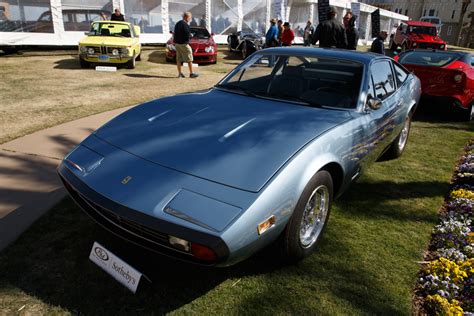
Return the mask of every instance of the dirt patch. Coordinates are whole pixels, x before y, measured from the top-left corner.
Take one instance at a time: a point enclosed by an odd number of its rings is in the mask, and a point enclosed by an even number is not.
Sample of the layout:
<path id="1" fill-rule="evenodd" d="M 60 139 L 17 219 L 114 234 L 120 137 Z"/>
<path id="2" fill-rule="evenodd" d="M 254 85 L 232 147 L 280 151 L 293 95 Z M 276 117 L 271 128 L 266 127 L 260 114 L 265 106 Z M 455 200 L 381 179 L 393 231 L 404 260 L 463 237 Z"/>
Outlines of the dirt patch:
<path id="1" fill-rule="evenodd" d="M 142 59 L 133 70 L 122 68 L 115 72 L 99 72 L 92 69 L 81 69 L 76 54 L 39 54 L 31 53 L 1 57 L 0 70 L 2 74 L 0 81 L 2 100 L 0 107 L 0 144 L 10 140 L 41 129 L 97 113 L 139 103 L 166 95 L 205 89 L 217 83 L 226 73 L 237 65 L 240 61 L 222 47 L 216 65 L 199 66 L 196 70 L 201 76 L 196 79 L 178 79 L 175 64 L 165 62 L 164 47 L 143 49 Z M 187 76 L 187 67 L 184 67 L 185 72 Z"/>

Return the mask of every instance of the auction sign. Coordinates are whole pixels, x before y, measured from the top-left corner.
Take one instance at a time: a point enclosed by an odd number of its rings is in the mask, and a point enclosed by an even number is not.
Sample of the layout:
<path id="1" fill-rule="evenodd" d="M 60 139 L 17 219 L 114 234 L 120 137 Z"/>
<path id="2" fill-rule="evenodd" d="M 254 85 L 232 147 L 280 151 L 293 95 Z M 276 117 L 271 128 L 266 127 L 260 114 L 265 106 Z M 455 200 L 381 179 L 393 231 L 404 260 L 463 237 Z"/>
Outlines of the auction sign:
<path id="1" fill-rule="evenodd" d="M 111 252 L 97 242 L 94 242 L 89 258 L 93 262 L 134 293 L 136 292 L 142 274 L 136 270 L 128 264 L 116 256 Z"/>

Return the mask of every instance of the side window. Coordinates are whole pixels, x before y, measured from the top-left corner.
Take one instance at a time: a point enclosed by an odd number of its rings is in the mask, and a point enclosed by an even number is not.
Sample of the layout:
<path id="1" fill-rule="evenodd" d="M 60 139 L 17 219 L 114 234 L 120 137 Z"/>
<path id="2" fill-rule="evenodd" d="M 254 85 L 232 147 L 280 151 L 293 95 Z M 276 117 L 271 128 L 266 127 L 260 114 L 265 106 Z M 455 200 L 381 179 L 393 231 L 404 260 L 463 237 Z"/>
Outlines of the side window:
<path id="1" fill-rule="evenodd" d="M 397 85 L 400 86 L 404 83 L 408 76 L 408 73 L 401 67 L 396 63 L 393 63 L 395 72 L 396 79 L 397 81 Z"/>
<path id="2" fill-rule="evenodd" d="M 375 91 L 375 95 L 377 98 L 384 99 L 391 95 L 395 90 L 395 83 L 390 61 L 381 61 L 373 64 L 371 68 L 372 73 L 372 77 Z"/>

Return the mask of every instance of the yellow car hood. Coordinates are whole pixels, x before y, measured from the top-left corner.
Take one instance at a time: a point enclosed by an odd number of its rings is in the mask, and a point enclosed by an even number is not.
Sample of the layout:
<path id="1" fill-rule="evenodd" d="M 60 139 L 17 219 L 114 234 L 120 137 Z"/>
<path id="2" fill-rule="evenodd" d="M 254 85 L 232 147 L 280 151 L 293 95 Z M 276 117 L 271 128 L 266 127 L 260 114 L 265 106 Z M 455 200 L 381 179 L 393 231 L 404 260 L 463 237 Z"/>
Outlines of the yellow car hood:
<path id="1" fill-rule="evenodd" d="M 137 44 L 138 40 L 138 38 L 128 38 L 120 37 L 98 36 L 87 36 L 79 41 L 79 45 L 92 45 L 119 46 L 129 46 Z"/>

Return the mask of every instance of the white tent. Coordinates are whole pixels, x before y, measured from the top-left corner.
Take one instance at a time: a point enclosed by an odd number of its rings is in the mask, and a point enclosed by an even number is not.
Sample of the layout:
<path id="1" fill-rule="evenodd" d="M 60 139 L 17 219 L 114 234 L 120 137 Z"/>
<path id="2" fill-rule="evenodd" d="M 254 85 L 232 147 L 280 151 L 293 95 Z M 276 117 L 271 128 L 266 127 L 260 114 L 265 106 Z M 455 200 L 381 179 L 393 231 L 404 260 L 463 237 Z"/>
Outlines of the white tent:
<path id="1" fill-rule="evenodd" d="M 316 25 L 318 21 L 317 12 L 317 0 L 0 0 L 0 46 L 9 45 L 75 45 L 88 29 L 91 21 L 99 20 L 101 12 L 110 15 L 115 8 L 119 8 L 129 22 L 140 26 L 142 30 L 141 42 L 145 44 L 165 43 L 170 36 L 169 31 L 181 17 L 182 12 L 190 10 L 193 14 L 192 24 L 204 25 L 215 34 L 215 38 L 218 43 L 226 43 L 227 34 L 242 30 L 263 33 L 268 29 L 270 18 L 278 18 L 291 23 L 297 37 L 296 42 L 301 42 L 302 30 L 308 19 Z M 330 4 L 337 7 L 340 19 L 348 9 L 360 11 L 359 26 L 362 43 L 370 42 L 370 13 L 378 8 L 372 6 L 347 0 L 331 0 Z M 390 32 L 394 25 L 403 20 L 408 20 L 408 17 L 381 9 L 381 28 Z"/>

